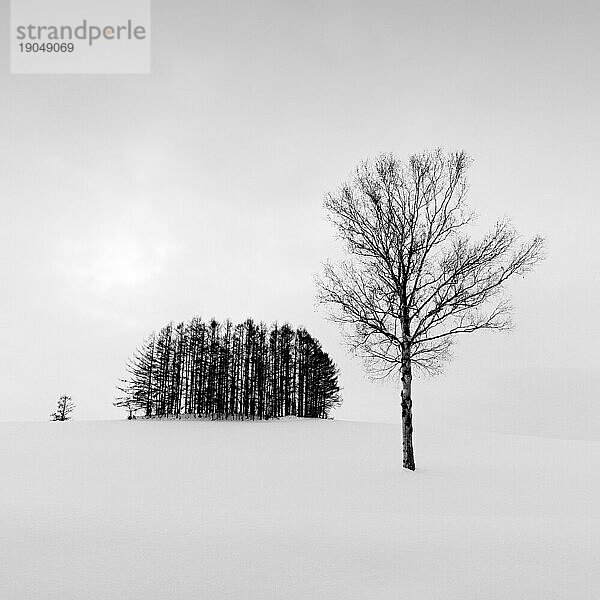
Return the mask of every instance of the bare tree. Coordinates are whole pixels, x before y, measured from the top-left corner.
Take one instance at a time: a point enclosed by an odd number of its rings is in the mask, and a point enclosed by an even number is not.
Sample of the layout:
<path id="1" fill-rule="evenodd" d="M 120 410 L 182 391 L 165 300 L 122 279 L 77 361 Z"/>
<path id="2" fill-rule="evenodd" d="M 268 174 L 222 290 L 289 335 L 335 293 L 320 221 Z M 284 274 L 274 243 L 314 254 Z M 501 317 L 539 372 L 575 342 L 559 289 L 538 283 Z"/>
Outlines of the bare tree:
<path id="1" fill-rule="evenodd" d="M 484 329 L 507 330 L 510 326 L 511 307 L 505 295 L 505 284 L 512 276 L 526 274 L 542 257 L 543 238 L 538 237 L 523 241 L 507 219 L 501 220 L 477 242 L 466 234 L 475 217 L 466 205 L 467 184 L 466 175 L 470 160 L 464 152 L 446 154 L 437 150 L 414 155 L 404 164 L 391 154 L 360 165 L 351 180 L 324 200 L 329 217 L 345 245 L 349 258 L 336 264 L 326 264 L 318 281 L 320 302 L 329 306 L 332 320 L 342 323 L 352 350 L 365 357 L 372 376 L 383 377 L 400 373 L 402 385 L 401 396 L 403 432 L 403 466 L 411 471 L 415 468 L 412 438 L 412 386 L 413 366 L 434 374 L 440 369 L 456 336 Z"/>
<path id="2" fill-rule="evenodd" d="M 70 396 L 64 395 L 59 398 L 59 399 L 56 411 L 50 415 L 50 421 L 66 421 L 71 419 L 71 414 L 75 408 L 75 404 Z"/>

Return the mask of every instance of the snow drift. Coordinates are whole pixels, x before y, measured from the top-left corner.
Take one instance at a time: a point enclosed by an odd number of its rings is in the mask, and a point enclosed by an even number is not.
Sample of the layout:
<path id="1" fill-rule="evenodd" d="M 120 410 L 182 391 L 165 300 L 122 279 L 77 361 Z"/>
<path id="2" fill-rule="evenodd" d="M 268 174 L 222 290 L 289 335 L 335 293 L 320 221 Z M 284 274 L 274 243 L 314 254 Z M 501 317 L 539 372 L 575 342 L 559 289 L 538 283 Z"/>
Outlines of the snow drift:
<path id="1" fill-rule="evenodd" d="M 213 422 L 186 420 L 0 424 L 0 472 L 3 488 L 1 496 L 0 597 L 8 600 L 201 599 L 457 599 L 590 599 L 599 597 L 600 581 L 596 562 L 600 553 L 600 443 L 461 432 L 416 432 L 417 472 L 402 470 L 400 426 L 337 421 Z"/>

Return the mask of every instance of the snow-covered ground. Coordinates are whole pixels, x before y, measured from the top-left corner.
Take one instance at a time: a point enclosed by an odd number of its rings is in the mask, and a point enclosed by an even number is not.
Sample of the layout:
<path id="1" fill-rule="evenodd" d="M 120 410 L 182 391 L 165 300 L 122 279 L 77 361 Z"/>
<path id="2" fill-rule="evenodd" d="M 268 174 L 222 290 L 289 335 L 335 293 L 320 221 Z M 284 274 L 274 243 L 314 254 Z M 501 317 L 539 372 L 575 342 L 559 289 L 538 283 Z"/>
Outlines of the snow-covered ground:
<path id="1" fill-rule="evenodd" d="M 8 600 L 139 600 L 196 599 L 219 600 L 321 599 L 568 600 L 600 598 L 600 443 L 464 432 L 416 432 L 417 473 L 403 471 L 400 461 L 400 430 L 399 426 L 338 421 L 227 422 L 137 422 L 0 423 L 0 598 Z"/>

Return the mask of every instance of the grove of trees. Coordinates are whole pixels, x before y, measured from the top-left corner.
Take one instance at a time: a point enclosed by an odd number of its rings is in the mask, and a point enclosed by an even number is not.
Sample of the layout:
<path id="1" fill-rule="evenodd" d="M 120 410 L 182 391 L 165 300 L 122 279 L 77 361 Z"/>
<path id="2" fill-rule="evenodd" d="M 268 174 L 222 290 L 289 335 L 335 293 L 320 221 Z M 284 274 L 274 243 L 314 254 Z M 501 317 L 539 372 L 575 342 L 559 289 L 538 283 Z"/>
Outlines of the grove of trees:
<path id="1" fill-rule="evenodd" d="M 318 342 L 303 327 L 295 330 L 288 324 L 267 326 L 249 319 L 237 326 L 228 320 L 221 324 L 214 319 L 207 323 L 197 317 L 186 323 L 169 324 L 147 338 L 137 349 L 127 364 L 127 376 L 118 387 L 121 393 L 115 404 L 128 410 L 130 419 L 139 410 L 145 417 L 177 417 L 185 415 L 216 419 L 265 419 L 288 416 L 327 418 L 333 408 L 341 403 L 337 367 Z"/>

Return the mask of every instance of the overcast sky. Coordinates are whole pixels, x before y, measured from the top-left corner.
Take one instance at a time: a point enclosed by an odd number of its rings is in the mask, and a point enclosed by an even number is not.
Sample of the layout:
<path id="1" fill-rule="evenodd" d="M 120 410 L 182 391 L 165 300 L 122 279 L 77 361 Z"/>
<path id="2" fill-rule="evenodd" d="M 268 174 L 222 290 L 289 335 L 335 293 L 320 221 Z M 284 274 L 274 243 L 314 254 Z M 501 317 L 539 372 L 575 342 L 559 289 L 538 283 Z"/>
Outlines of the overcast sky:
<path id="1" fill-rule="evenodd" d="M 345 402 L 337 418 L 399 421 L 399 400 L 396 385 L 369 383 L 358 360 L 349 358 L 338 330 L 315 309 L 313 277 L 338 248 L 322 210 L 323 194 L 339 186 L 359 160 L 392 150 L 401 157 L 428 148 L 465 149 L 472 157 L 470 202 L 485 227 L 507 214 L 522 233 L 547 237 L 547 260 L 534 274 L 512 286 L 517 328 L 512 334 L 485 333 L 460 340 L 443 376 L 415 382 L 416 428 L 433 422 L 520 433 L 583 437 L 598 436 L 600 377 L 596 312 L 600 303 L 598 223 L 600 9 L 596 2 L 455 2 L 169 1 L 153 1 L 153 70 L 151 75 L 9 75 L 7 27 L 1 28 L 0 121 L 0 328 L 0 420 L 46 420 L 60 394 L 70 393 L 78 404 L 76 419 L 120 418 L 111 404 L 126 358 L 145 335 L 167 323 L 194 316 L 288 322 L 306 325 L 340 365 Z M 0 20 L 8 22 L 8 7 L 3 3 Z"/>

